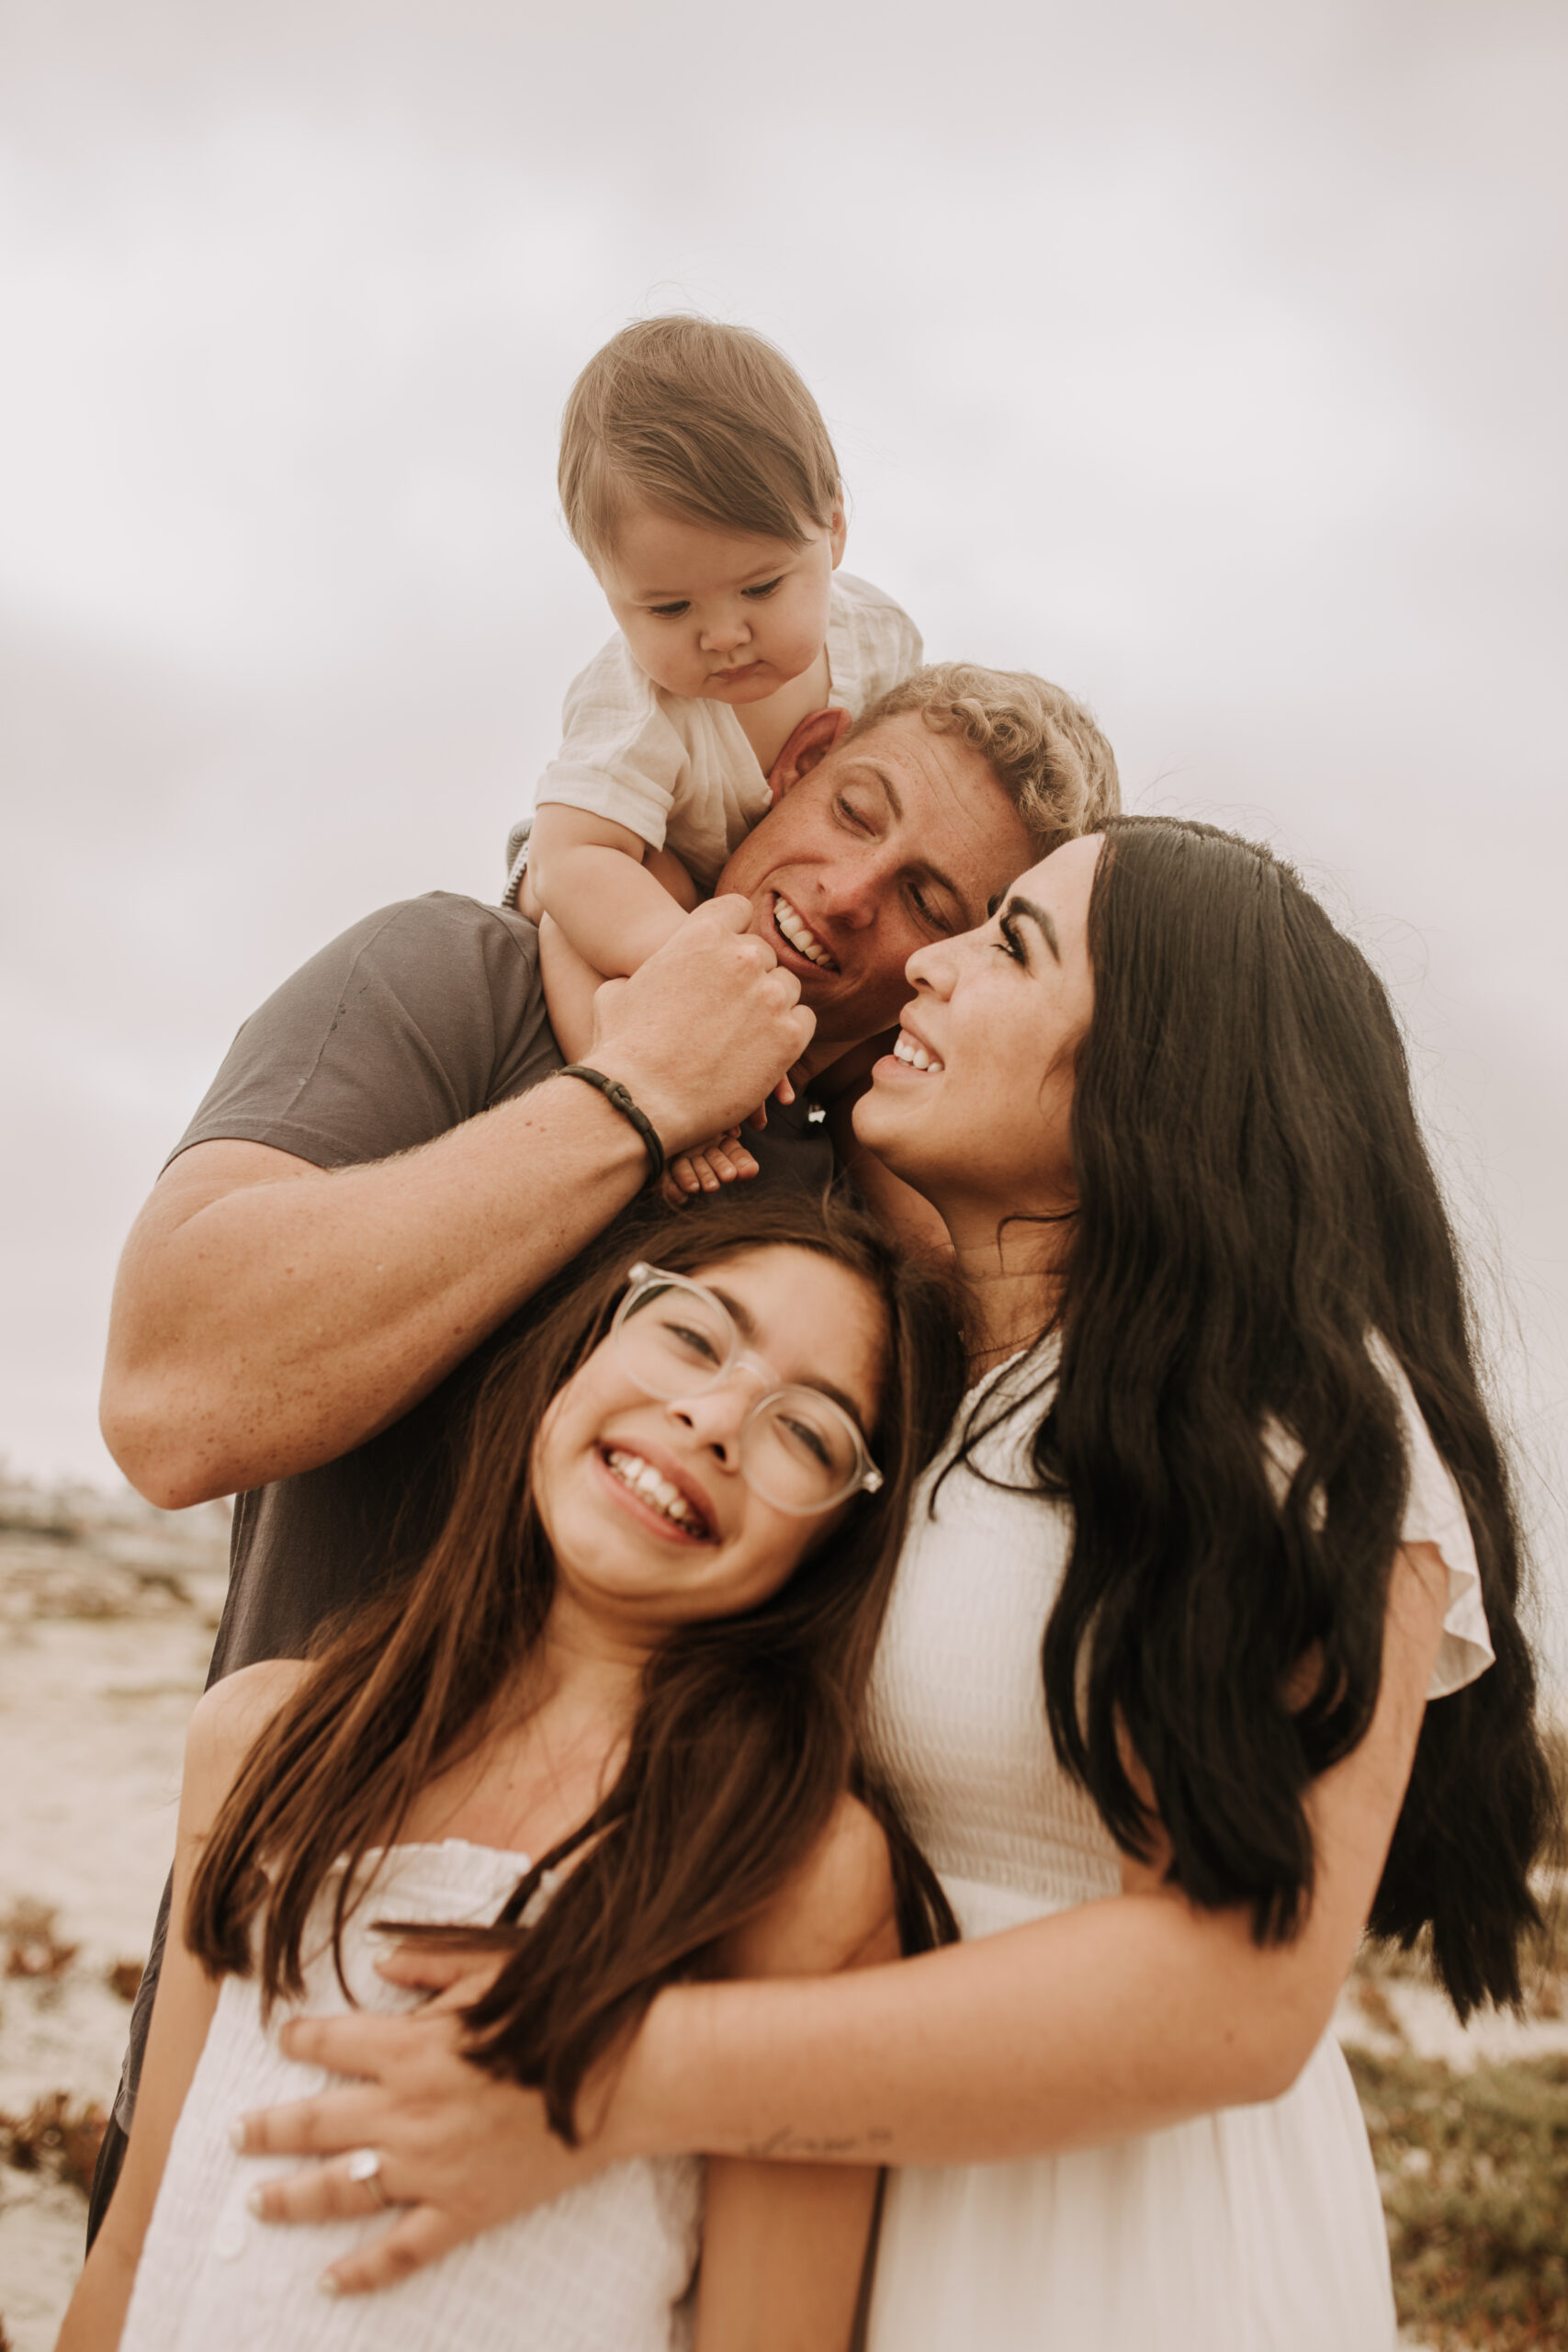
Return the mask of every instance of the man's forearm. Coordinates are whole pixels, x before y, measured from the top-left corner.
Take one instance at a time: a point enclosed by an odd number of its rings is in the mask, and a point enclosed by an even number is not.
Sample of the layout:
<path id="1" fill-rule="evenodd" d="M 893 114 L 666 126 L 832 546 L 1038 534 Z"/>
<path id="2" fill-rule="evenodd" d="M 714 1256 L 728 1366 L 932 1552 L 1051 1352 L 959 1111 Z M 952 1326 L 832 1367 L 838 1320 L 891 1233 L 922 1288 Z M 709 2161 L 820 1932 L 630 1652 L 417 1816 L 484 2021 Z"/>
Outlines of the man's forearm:
<path id="1" fill-rule="evenodd" d="M 102 1408 L 106 1438 L 131 1482 L 167 1509 L 251 1487 L 331 1461 L 403 1414 L 632 1200 L 649 1172 L 641 1139 L 593 1091 L 570 1080 L 547 1084 L 393 1160 L 327 1173 L 261 1145 L 203 1144 L 175 1161 L 147 1204 L 125 1250 L 112 1318 Z"/>

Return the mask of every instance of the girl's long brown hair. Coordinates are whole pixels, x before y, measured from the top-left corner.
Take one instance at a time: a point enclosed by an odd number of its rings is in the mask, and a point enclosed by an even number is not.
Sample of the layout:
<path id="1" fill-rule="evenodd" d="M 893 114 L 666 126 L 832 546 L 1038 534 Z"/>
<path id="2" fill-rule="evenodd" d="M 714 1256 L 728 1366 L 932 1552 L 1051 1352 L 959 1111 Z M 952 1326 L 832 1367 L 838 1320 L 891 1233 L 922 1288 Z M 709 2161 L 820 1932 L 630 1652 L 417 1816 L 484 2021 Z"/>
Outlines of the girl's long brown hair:
<path id="1" fill-rule="evenodd" d="M 312 1669 L 254 1747 L 217 1818 L 195 1874 L 186 1935 L 209 1973 L 260 1973 L 264 2003 L 303 1993 L 302 1942 L 312 1903 L 335 1873 L 332 1941 L 341 1981 L 344 1925 L 367 1891 L 360 1868 L 370 1849 L 394 1844 L 421 1788 L 478 1742 L 493 1702 L 541 1641 L 554 1590 L 554 1566 L 535 1504 L 531 1457 L 547 1406 L 605 1335 L 631 1262 L 640 1257 L 683 1273 L 767 1246 L 802 1248 L 842 1264 L 874 1294 L 886 1324 L 879 1410 L 870 1439 L 885 1484 L 862 1496 L 773 1597 L 742 1616 L 683 1627 L 650 1659 L 624 1768 L 592 1822 L 531 1870 L 494 1928 L 461 1939 L 501 1947 L 504 1962 L 491 1991 L 467 2013 L 476 2061 L 544 2092 L 551 2124 L 569 2140 L 582 2077 L 672 1978 L 714 1971 L 725 1939 L 765 1905 L 812 1849 L 846 1786 L 857 1785 L 889 1829 L 905 1948 L 920 1948 L 956 1932 L 932 1876 L 857 1765 L 854 1726 L 894 1572 L 914 1480 L 946 1430 L 963 1388 L 964 1361 L 952 1291 L 941 1274 L 907 1262 L 874 1226 L 849 1209 L 770 1196 L 698 1204 L 677 1217 L 625 1219 L 490 1344 L 463 1420 L 453 1498 L 443 1530 L 413 1581 L 376 1596 L 323 1638 Z M 584 1842 L 586 1849 L 536 1924 L 515 1924 L 544 1870 Z"/>

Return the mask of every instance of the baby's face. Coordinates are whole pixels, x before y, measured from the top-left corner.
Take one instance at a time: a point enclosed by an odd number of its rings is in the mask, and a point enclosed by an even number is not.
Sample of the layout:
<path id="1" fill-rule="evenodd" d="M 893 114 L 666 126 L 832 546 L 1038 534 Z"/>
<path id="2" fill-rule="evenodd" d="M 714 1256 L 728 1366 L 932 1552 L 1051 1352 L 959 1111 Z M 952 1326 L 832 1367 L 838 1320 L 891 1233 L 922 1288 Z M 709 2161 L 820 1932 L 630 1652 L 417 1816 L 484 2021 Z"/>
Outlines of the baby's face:
<path id="1" fill-rule="evenodd" d="M 823 650 L 828 628 L 831 573 L 841 557 L 845 533 L 840 509 L 828 527 L 810 526 L 804 545 L 715 529 L 638 504 L 626 510 L 615 550 L 598 565 L 598 577 L 636 662 L 655 684 L 684 699 L 712 699 L 736 706 L 762 702 L 810 668 Z"/>

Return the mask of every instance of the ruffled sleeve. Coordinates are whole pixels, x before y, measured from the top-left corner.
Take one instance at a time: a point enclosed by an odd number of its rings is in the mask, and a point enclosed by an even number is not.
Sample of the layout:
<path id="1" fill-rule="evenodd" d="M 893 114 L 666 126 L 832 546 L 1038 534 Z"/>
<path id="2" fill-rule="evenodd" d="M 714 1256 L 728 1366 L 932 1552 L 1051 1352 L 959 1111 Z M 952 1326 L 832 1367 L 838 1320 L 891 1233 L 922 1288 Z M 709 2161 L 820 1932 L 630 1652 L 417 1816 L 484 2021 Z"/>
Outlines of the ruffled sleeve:
<path id="1" fill-rule="evenodd" d="M 1448 1574 L 1448 1599 L 1442 1640 L 1427 1694 L 1428 1701 L 1448 1695 L 1472 1681 L 1493 1663 L 1495 1657 L 1483 1601 L 1479 1569 L 1468 1521 L 1456 1483 L 1438 1452 L 1402 1366 L 1382 1340 L 1375 1334 L 1369 1341 L 1370 1353 L 1397 1400 L 1403 1424 L 1408 1469 L 1407 1495 L 1400 1538 L 1404 1544 L 1429 1543 L 1439 1550 Z"/>
<path id="2" fill-rule="evenodd" d="M 1443 1636 L 1427 1694 L 1428 1701 L 1448 1695 L 1477 1679 L 1495 1659 L 1482 1599 L 1480 1573 L 1467 1516 L 1456 1483 L 1438 1452 L 1403 1367 L 1381 1336 L 1373 1332 L 1368 1340 L 1369 1353 L 1393 1396 L 1401 1417 L 1407 1466 L 1407 1492 L 1399 1541 L 1404 1544 L 1428 1543 L 1438 1547 L 1449 1577 Z M 1261 1432 L 1275 1498 L 1281 1500 L 1302 1456 L 1299 1443 L 1270 1418 Z M 1321 1525 L 1322 1495 L 1315 1502 Z"/>
<path id="3" fill-rule="evenodd" d="M 634 661 L 618 633 L 569 687 L 563 712 L 563 741 L 536 789 L 536 805 L 562 804 L 604 818 L 626 829 L 654 850 L 664 845 L 671 809 L 691 769 L 691 747 L 677 722 L 690 707 L 672 696 L 660 696 Z"/>

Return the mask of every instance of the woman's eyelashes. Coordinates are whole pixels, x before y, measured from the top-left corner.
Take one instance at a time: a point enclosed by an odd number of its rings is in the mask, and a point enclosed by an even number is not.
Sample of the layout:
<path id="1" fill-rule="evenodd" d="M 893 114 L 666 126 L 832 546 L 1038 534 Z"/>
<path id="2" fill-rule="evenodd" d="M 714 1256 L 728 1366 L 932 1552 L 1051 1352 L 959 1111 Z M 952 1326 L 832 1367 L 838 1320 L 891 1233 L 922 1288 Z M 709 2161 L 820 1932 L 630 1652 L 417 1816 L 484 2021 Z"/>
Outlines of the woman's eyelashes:
<path id="1" fill-rule="evenodd" d="M 1014 918 L 1005 913 L 998 918 L 1000 938 L 998 944 L 1000 951 L 1026 970 L 1029 967 L 1028 953 Z"/>

